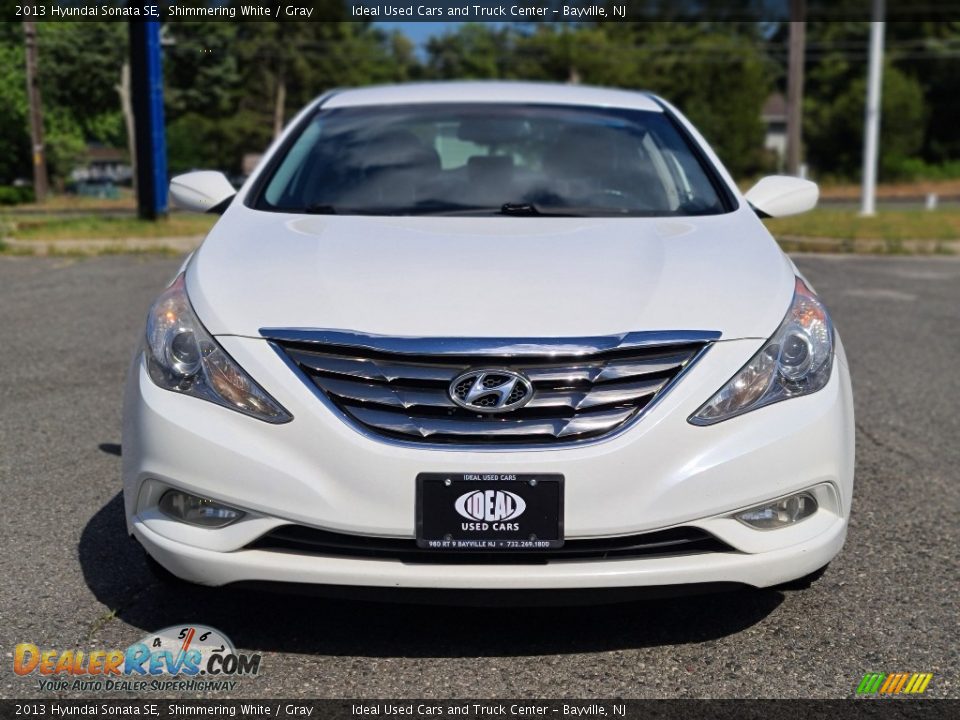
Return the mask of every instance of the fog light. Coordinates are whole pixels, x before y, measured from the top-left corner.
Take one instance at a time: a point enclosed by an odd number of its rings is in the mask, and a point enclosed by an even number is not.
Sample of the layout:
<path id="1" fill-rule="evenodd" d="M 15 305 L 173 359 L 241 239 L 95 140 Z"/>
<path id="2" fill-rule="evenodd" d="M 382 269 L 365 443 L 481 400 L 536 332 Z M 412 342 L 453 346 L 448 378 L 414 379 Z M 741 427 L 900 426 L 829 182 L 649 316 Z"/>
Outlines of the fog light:
<path id="1" fill-rule="evenodd" d="M 243 517 L 245 513 L 239 510 L 222 505 L 211 500 L 175 490 L 169 490 L 160 498 L 159 507 L 162 512 L 172 518 L 186 523 L 204 527 L 217 528 L 224 527 Z"/>
<path id="2" fill-rule="evenodd" d="M 743 511 L 734 515 L 736 519 L 752 527 L 765 530 L 770 529 L 778 529 L 792 525 L 814 514 L 818 508 L 817 501 L 811 493 L 803 492 Z"/>

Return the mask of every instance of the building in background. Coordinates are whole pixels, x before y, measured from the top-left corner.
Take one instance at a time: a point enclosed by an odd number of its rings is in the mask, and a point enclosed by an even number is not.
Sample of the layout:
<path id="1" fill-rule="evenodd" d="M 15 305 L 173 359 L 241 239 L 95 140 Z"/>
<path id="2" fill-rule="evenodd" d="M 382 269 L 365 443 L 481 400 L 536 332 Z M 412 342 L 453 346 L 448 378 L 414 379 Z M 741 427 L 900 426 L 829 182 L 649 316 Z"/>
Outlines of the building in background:
<path id="1" fill-rule="evenodd" d="M 787 143 L 787 105 L 785 96 L 781 93 L 774 93 L 769 96 L 762 107 L 761 117 L 765 127 L 764 142 L 764 148 L 775 157 L 777 171 L 782 172 L 785 166 Z"/>
<path id="2" fill-rule="evenodd" d="M 70 172 L 70 185 L 72 190 L 81 195 L 100 197 L 116 197 L 118 185 L 131 186 L 133 173 L 126 150 L 93 144 L 87 146 L 85 161 Z"/>

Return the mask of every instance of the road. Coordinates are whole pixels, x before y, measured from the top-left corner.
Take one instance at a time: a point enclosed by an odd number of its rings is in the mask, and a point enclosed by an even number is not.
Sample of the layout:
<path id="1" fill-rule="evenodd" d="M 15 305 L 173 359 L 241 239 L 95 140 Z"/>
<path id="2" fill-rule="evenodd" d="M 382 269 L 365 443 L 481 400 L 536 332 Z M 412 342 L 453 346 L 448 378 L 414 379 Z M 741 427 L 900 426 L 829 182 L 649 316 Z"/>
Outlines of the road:
<path id="1" fill-rule="evenodd" d="M 119 491 L 122 380 L 149 303 L 180 263 L 177 259 L 116 255 L 94 259 L 0 257 L 0 490 L 3 533 L 0 548 L 0 697 L 41 696 L 36 680 L 11 673 L 14 644 L 29 641 L 46 648 L 124 648 L 148 632 L 189 620 L 221 628 L 240 648 L 263 653 L 262 672 L 236 692 L 244 697 L 849 697 L 866 671 L 934 672 L 928 696 L 958 697 L 958 548 L 960 544 L 960 424 L 957 409 L 960 392 L 960 260 L 952 258 L 797 257 L 797 262 L 830 306 L 850 356 L 856 397 L 858 454 L 855 501 L 847 546 L 825 575 L 807 592 L 762 591 L 591 608 L 496 610 L 381 605 L 161 586 L 150 576 L 139 550 L 125 535 Z"/>

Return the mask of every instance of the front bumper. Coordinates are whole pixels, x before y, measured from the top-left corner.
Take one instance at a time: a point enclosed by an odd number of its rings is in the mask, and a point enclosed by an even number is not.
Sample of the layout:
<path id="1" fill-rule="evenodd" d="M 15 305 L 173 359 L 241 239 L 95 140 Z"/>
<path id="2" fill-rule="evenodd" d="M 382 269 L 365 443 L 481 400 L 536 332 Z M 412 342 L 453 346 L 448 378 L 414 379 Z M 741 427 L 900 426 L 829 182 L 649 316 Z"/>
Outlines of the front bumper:
<path id="1" fill-rule="evenodd" d="M 221 336 L 221 345 L 296 418 L 286 425 L 271 426 L 209 403 L 156 388 L 138 357 L 130 373 L 125 404 L 123 475 L 128 529 L 157 561 L 177 576 L 206 585 L 259 581 L 378 587 L 476 589 L 612 588 L 735 582 L 763 588 L 807 575 L 829 562 L 843 546 L 853 488 L 853 406 L 846 362 L 839 342 L 832 379 L 822 391 L 762 409 L 710 427 L 694 427 L 685 420 L 758 349 L 763 340 L 720 341 L 642 421 L 619 436 L 587 445 L 541 450 L 453 450 L 399 446 L 361 434 L 318 401 L 263 340 Z M 611 560 L 557 561 L 536 565 L 418 564 L 386 559 L 360 559 L 247 549 L 247 545 L 279 525 L 298 524 L 342 533 L 413 538 L 415 478 L 421 472 L 562 473 L 565 477 L 565 533 L 568 538 L 611 537 L 686 525 L 706 530 L 733 548 L 727 552 Z M 829 488 L 833 498 L 808 519 L 783 530 L 758 532 L 726 516 L 733 511 L 812 487 Z M 155 505 L 167 487 L 183 489 L 248 511 L 244 519 L 218 531 L 194 527 L 166 518 Z"/>
<path id="2" fill-rule="evenodd" d="M 391 587 L 400 588 L 493 589 L 561 589 L 642 587 L 710 583 L 736 583 L 759 587 L 780 584 L 811 573 L 829 562 L 841 549 L 845 539 L 846 522 L 836 519 L 827 530 L 804 542 L 784 549 L 755 554 L 723 553 L 629 560 L 551 562 L 540 565 L 462 565 L 406 564 L 398 561 L 323 557 L 253 550 L 223 553 L 204 549 L 171 540 L 143 524 L 134 524 L 134 535 L 154 559 L 175 575 L 196 583 L 218 585 L 247 581 L 288 582 L 328 585 Z"/>

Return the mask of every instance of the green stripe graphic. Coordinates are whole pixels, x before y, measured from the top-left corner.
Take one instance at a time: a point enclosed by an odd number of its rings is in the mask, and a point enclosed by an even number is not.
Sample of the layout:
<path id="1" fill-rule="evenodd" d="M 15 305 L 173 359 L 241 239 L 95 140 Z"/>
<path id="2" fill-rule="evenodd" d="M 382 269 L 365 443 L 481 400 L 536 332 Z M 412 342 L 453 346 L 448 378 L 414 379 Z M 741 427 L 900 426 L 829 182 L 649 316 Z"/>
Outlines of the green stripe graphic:
<path id="1" fill-rule="evenodd" d="M 856 691 L 857 694 L 867 694 L 874 693 L 878 691 L 883 681 L 886 677 L 886 673 L 867 673 L 864 676 Z"/>

